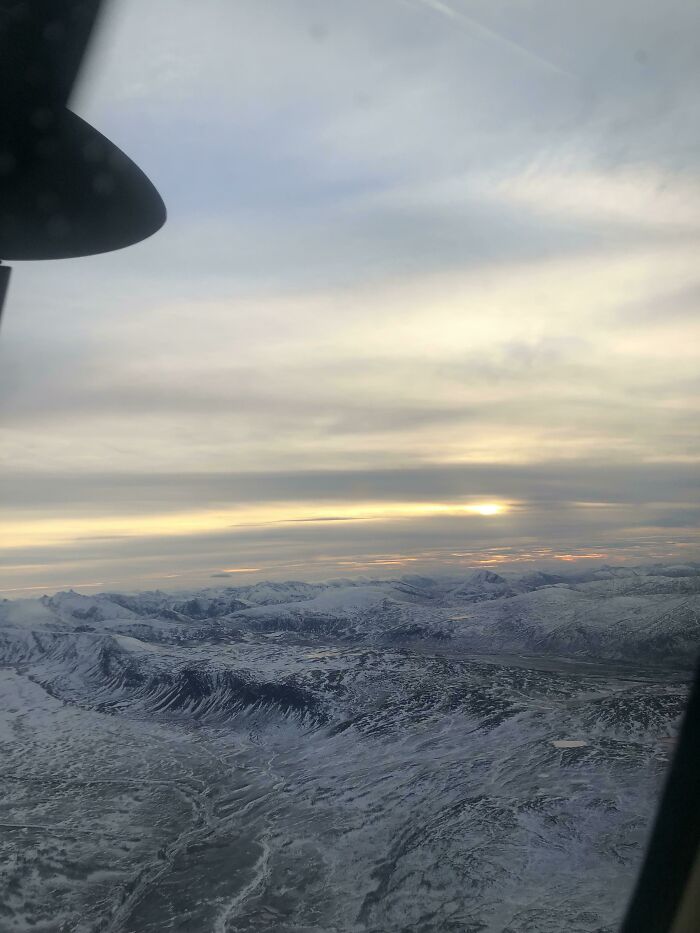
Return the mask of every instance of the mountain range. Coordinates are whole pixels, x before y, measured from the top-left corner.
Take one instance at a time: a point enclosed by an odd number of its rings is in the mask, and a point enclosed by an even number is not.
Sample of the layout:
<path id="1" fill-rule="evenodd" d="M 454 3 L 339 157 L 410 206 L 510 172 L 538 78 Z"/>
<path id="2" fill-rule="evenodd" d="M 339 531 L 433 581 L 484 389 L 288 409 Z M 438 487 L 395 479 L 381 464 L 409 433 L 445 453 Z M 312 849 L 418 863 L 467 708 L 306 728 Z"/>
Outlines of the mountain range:
<path id="1" fill-rule="evenodd" d="M 260 583 L 183 592 L 83 595 L 72 591 L 0 603 L 0 692 L 2 696 L 2 856 L 7 869 L 0 878 L 0 928 L 81 933 L 173 930 L 340 931 L 487 931 L 491 933 L 608 933 L 618 925 L 640 861 L 700 645 L 700 564 L 602 568 L 567 573 L 472 571 L 459 576 Z"/>

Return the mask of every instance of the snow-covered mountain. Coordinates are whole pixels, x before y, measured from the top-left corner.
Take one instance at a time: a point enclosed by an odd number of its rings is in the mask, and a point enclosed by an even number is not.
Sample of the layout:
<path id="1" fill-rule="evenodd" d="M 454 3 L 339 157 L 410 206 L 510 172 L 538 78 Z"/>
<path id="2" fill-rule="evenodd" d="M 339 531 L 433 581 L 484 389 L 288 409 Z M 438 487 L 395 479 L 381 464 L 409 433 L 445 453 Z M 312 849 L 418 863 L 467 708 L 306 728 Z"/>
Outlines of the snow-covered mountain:
<path id="1" fill-rule="evenodd" d="M 557 575 L 540 573 L 503 575 L 481 570 L 456 578 L 405 577 L 393 580 L 337 580 L 324 583 L 276 582 L 172 594 L 157 592 L 87 596 L 70 591 L 31 600 L 0 602 L 0 619 L 5 627 L 37 627 L 131 635 L 152 641 L 179 644 L 219 638 L 228 641 L 267 633 L 290 640 L 306 641 L 331 636 L 345 643 L 384 645 L 447 643 L 454 651 L 520 652 L 657 665 L 690 666 L 700 643 L 700 568 L 693 566 L 605 568 L 585 574 Z"/>
<path id="2" fill-rule="evenodd" d="M 657 566 L 569 574 L 472 572 L 461 577 L 271 583 L 179 593 L 83 595 L 70 591 L 34 600 L 0 601 L 0 668 L 3 816 L 0 926 L 19 931 L 243 930 L 270 931 L 477 931 L 601 933 L 615 929 L 633 880 L 700 644 L 700 566 Z"/>

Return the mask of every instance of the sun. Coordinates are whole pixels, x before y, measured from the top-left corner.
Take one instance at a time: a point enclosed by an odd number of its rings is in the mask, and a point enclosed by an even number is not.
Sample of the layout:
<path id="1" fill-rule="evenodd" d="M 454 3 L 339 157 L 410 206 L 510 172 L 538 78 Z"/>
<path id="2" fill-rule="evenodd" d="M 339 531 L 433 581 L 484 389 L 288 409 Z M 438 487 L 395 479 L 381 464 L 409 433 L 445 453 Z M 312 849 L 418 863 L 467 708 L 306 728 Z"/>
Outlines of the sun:
<path id="1" fill-rule="evenodd" d="M 503 505 L 496 503 L 480 503 L 468 507 L 469 511 L 482 516 L 490 517 L 500 515 L 505 511 L 505 507 Z"/>

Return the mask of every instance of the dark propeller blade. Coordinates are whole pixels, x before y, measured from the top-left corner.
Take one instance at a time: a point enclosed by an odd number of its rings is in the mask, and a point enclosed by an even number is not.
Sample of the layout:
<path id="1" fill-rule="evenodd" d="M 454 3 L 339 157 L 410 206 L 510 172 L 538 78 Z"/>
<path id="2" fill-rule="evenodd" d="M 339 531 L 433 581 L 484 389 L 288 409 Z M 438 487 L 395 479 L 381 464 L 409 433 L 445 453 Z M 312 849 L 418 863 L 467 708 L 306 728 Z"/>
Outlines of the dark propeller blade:
<path id="1" fill-rule="evenodd" d="M 122 248 L 150 236 L 165 222 L 166 212 L 161 197 L 142 171 L 112 143 L 66 107 L 101 4 L 98 0 L 0 0 L 0 258 L 21 260 L 54 259 L 88 255 Z"/>

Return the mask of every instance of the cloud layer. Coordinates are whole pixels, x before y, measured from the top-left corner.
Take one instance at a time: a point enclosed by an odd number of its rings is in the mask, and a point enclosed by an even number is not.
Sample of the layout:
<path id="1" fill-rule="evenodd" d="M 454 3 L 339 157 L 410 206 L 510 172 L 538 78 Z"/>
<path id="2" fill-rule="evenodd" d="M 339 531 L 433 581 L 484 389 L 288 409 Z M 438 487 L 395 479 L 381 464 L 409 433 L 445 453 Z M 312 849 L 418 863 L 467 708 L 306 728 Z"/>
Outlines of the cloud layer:
<path id="1" fill-rule="evenodd" d="M 106 574 L 134 587 L 218 572 L 236 563 L 264 574 L 337 572 L 377 560 L 473 563 L 497 552 L 510 557 L 596 554 L 625 560 L 645 551 L 682 555 L 695 548 L 698 392 L 700 207 L 698 77 L 700 11 L 694 3 L 470 3 L 410 0 L 203 2 L 130 0 L 110 9 L 75 106 L 143 165 L 165 196 L 170 221 L 152 240 L 121 253 L 60 263 L 17 265 L 0 342 L 0 368 L 5 588 L 96 582 Z M 456 507 L 483 497 L 518 504 L 502 517 L 418 514 L 420 502 Z M 379 505 L 392 502 L 404 511 L 378 516 Z M 240 528 L 223 531 L 224 515 Z"/>

